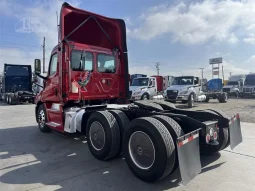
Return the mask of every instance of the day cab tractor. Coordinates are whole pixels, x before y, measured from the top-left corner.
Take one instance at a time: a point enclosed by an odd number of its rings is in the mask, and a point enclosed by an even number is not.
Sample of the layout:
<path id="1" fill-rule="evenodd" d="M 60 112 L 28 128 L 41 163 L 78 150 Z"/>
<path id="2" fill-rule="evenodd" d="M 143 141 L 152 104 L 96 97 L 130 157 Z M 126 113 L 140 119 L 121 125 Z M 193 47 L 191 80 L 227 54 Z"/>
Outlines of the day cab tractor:
<path id="1" fill-rule="evenodd" d="M 164 92 L 164 97 L 166 101 L 174 102 L 175 103 L 176 101 L 180 101 L 185 104 L 187 104 L 189 108 L 192 108 L 194 106 L 194 102 L 205 101 L 206 97 L 202 91 L 202 86 L 200 85 L 200 81 L 198 77 L 192 76 L 177 76 L 176 78 L 175 76 L 171 86 L 168 87 Z"/>
<path id="2" fill-rule="evenodd" d="M 2 85 L 0 93 L 0 101 L 2 100 L 11 105 L 16 105 L 25 102 L 33 103 L 34 102 L 34 98 L 35 96 L 32 90 L 32 72 L 31 65 L 10 64 L 5 63 L 3 68 Z"/>
<path id="3" fill-rule="evenodd" d="M 159 99 L 163 99 L 163 77 L 161 76 L 152 76 L 150 77 L 138 77 L 133 79 L 132 82 L 131 86 L 129 88 L 129 93 L 130 99 L 131 101 L 136 100 L 144 100 Z"/>
<path id="4" fill-rule="evenodd" d="M 128 166 L 135 176 L 146 182 L 155 182 L 166 177 L 174 172 L 179 166 L 183 183 L 186 184 L 201 172 L 200 155 L 209 155 L 219 152 L 230 145 L 232 149 L 242 141 L 239 114 L 229 118 L 220 112 L 212 110 L 201 110 L 195 111 L 179 110 L 170 103 L 160 100 L 140 100 L 130 104 L 128 99 L 129 93 L 129 77 L 125 22 L 121 19 L 109 18 L 73 7 L 67 3 L 63 3 L 60 12 L 59 35 L 59 43 L 52 51 L 50 59 L 48 73 L 46 77 L 40 75 L 41 71 L 41 63 L 39 59 L 35 59 L 34 67 L 36 74 L 44 79 L 44 87 L 35 97 L 35 115 L 40 131 L 44 132 L 57 131 L 61 133 L 80 134 L 85 134 L 90 152 L 96 159 L 104 161 L 123 155 Z"/>

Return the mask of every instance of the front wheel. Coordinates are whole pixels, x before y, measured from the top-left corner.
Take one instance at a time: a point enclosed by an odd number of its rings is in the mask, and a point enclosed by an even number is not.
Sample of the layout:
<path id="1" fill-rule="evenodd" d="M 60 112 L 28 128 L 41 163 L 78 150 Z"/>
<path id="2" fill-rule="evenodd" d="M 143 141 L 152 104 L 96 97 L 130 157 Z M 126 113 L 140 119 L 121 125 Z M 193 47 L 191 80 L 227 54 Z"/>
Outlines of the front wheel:
<path id="1" fill-rule="evenodd" d="M 190 108 L 194 107 L 194 95 L 195 94 L 191 93 L 188 100 L 188 108 Z"/>
<path id="2" fill-rule="evenodd" d="M 142 95 L 141 100 L 148 100 L 149 98 L 149 94 L 146 93 Z"/>
<path id="3" fill-rule="evenodd" d="M 51 130 L 46 124 L 47 120 L 48 121 L 46 112 L 45 108 L 43 104 L 41 104 L 38 109 L 37 114 L 37 118 L 38 126 L 41 132 L 50 132 Z"/>
<path id="4" fill-rule="evenodd" d="M 239 92 L 237 90 L 236 95 L 237 99 L 239 96 Z"/>

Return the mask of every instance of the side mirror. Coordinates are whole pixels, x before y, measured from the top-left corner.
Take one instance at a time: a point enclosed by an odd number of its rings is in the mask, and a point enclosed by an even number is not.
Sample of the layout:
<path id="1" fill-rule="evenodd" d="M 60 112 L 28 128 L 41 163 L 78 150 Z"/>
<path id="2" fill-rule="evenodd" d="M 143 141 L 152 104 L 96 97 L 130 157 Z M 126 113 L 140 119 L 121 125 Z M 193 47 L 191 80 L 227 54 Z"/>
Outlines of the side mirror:
<path id="1" fill-rule="evenodd" d="M 40 75 L 41 73 L 41 60 L 39 59 L 35 59 L 34 64 L 35 74 Z"/>

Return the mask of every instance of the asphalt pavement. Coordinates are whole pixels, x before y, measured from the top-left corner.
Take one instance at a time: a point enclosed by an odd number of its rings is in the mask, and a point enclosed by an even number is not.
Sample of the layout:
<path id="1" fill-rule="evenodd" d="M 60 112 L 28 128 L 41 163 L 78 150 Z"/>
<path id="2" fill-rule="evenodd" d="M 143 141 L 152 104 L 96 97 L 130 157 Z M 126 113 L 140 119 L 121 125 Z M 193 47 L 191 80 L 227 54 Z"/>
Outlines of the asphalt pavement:
<path id="1" fill-rule="evenodd" d="M 0 104 L 0 191 L 23 190 L 40 190 L 44 191 L 53 190 L 82 190 L 87 191 L 130 190 L 156 190 L 161 191 L 165 190 L 180 191 L 186 190 L 191 191 L 249 191 L 255 190 L 255 123 L 241 122 L 244 141 L 233 151 L 228 148 L 213 156 L 201 158 L 203 168 L 201 173 L 190 182 L 187 186 L 183 186 L 181 182 L 179 169 L 172 175 L 157 183 L 151 184 L 145 183 L 136 178 L 127 167 L 125 161 L 122 157 L 106 162 L 98 161 L 90 154 L 85 137 L 81 137 L 69 136 L 56 133 L 41 133 L 39 130 L 35 121 L 34 110 L 34 105 L 29 104 L 14 106 Z"/>

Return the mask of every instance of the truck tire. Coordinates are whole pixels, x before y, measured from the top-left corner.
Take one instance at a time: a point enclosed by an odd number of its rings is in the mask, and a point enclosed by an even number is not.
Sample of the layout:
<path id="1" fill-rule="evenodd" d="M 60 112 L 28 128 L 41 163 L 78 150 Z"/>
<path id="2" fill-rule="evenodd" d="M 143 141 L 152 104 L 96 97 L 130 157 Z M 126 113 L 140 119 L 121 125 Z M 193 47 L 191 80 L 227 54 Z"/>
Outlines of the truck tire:
<path id="1" fill-rule="evenodd" d="M 144 93 L 141 97 L 141 100 L 149 100 L 150 99 L 150 95 L 148 93 Z"/>
<path id="2" fill-rule="evenodd" d="M 123 146 L 123 151 L 125 158 L 126 163 L 135 176 L 141 180 L 147 182 L 155 182 L 159 180 L 164 178 L 170 174 L 174 166 L 176 156 L 174 143 L 170 133 L 164 125 L 158 120 L 154 118 L 148 117 L 141 118 L 137 118 L 130 122 L 127 131 L 124 135 Z"/>
<path id="3" fill-rule="evenodd" d="M 51 130 L 46 124 L 48 121 L 45 106 L 44 108 L 44 104 L 41 104 L 38 109 L 37 112 L 38 128 L 39 126 L 40 131 L 45 133 L 47 132 L 51 132 Z"/>
<path id="4" fill-rule="evenodd" d="M 14 95 L 10 95 L 9 98 L 9 104 L 12 105 L 16 105 L 18 102 L 18 98 L 15 98 Z"/>
<path id="5" fill-rule="evenodd" d="M 125 113 L 119 110 L 109 110 L 110 113 L 114 116 L 117 121 L 120 131 L 120 147 L 118 152 L 117 155 L 121 155 L 122 153 L 122 145 L 123 137 L 125 129 L 125 125 L 126 127 L 129 123 L 130 122 L 128 118 Z"/>
<path id="6" fill-rule="evenodd" d="M 225 93 L 221 94 L 220 94 L 218 99 L 219 101 L 219 103 L 226 103 L 227 101 L 227 94 Z"/>
<path id="7" fill-rule="evenodd" d="M 188 108 L 192 108 L 194 105 L 194 98 L 195 100 L 194 96 L 195 98 L 194 93 L 191 93 L 188 99 Z"/>
<path id="8" fill-rule="evenodd" d="M 206 96 L 205 102 L 208 103 L 210 99 L 210 97 L 208 96 Z"/>
<path id="9" fill-rule="evenodd" d="M 177 144 L 176 142 L 177 138 L 184 135 L 184 133 L 182 129 L 178 123 L 174 120 L 171 118 L 167 116 L 161 115 L 156 115 L 151 117 L 155 118 L 161 122 L 167 129 L 170 133 L 172 137 L 174 142 L 175 148 L 177 148 Z M 175 163 L 171 173 L 169 174 L 172 174 L 177 168 L 179 164 L 178 160 L 178 156 L 177 149 L 175 151 L 176 158 L 175 159 Z"/>
<path id="10" fill-rule="evenodd" d="M 120 130 L 117 121 L 113 115 L 110 112 L 106 111 L 96 111 L 91 114 L 88 119 L 86 127 L 86 132 L 89 149 L 94 157 L 99 160 L 108 160 L 116 156 L 119 151 L 120 147 L 120 143 L 121 139 L 120 134 Z"/>
<path id="11" fill-rule="evenodd" d="M 6 103 L 9 104 L 9 97 L 10 96 L 6 95 Z"/>
<path id="12" fill-rule="evenodd" d="M 236 91 L 236 93 L 235 97 L 237 97 L 238 99 L 239 95 L 239 91 Z"/>

